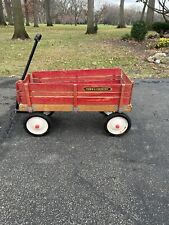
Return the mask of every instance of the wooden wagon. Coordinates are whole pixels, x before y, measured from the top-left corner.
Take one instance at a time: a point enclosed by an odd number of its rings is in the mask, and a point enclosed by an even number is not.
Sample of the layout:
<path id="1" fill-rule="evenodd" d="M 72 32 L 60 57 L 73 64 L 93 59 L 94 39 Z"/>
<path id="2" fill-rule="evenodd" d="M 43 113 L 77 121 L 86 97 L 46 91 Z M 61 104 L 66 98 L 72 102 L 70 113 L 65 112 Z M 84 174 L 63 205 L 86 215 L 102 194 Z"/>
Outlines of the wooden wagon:
<path id="1" fill-rule="evenodd" d="M 131 126 L 131 122 L 128 116 L 123 112 L 130 112 L 132 108 L 131 102 L 133 83 L 128 77 L 120 68 L 85 70 L 54 71 L 46 71 L 34 72 L 31 74 L 27 74 L 28 67 L 23 76 L 22 80 L 18 80 L 16 83 L 17 100 L 17 112 L 28 112 L 28 115 L 24 124 L 26 130 L 33 135 L 38 136 L 46 134 L 49 130 L 50 126 L 49 115 L 57 111 L 75 111 L 82 112 L 80 111 L 95 112 L 103 112 L 107 115 L 105 125 L 105 130 L 110 134 L 114 136 L 118 136 L 127 132 Z M 35 43 L 39 41 L 35 38 Z"/>

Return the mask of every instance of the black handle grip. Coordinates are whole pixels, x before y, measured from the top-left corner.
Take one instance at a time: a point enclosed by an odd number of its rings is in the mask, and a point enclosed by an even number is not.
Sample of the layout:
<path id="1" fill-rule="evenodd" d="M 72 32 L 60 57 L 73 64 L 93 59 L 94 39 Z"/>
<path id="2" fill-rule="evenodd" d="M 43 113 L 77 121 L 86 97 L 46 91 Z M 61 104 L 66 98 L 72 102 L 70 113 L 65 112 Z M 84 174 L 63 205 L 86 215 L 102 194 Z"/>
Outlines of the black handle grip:
<path id="1" fill-rule="evenodd" d="M 33 39 L 37 42 L 39 42 L 41 40 L 42 36 L 41 34 L 36 34 L 35 38 Z"/>

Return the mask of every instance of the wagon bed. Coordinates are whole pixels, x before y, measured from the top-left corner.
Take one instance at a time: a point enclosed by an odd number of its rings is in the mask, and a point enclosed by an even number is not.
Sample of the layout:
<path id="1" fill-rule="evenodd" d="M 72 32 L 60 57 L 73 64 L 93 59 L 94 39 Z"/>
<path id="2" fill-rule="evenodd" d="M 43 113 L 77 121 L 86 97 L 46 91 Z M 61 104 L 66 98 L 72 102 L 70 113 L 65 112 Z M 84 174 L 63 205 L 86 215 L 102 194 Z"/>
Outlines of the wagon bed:
<path id="1" fill-rule="evenodd" d="M 59 111 L 109 111 L 113 112 L 120 111 L 127 112 L 131 111 L 131 99 L 133 83 L 123 71 L 119 68 L 114 68 L 110 69 L 79 70 L 59 71 L 48 71 L 34 72 L 31 74 L 27 74 L 24 80 L 20 80 L 16 82 L 17 97 L 17 101 L 19 105 L 18 111 L 27 112 L 32 112 Z"/>

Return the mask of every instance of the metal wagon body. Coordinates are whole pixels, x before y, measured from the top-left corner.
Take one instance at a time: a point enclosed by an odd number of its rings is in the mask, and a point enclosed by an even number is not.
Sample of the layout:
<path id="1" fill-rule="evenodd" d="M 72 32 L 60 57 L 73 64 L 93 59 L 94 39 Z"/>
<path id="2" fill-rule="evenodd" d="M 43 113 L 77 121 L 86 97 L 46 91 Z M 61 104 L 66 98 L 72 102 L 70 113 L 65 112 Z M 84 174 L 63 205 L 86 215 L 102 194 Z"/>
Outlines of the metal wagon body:
<path id="1" fill-rule="evenodd" d="M 17 103 L 17 112 L 29 112 L 28 116 L 25 122 L 25 129 L 30 133 L 36 136 L 40 136 L 46 134 L 49 129 L 50 125 L 49 117 L 46 115 L 56 111 L 86 111 L 90 112 L 92 111 L 105 112 L 105 114 L 110 114 L 106 119 L 106 124 L 105 128 L 112 136 L 118 136 L 128 131 L 131 126 L 131 122 L 128 116 L 121 112 L 130 112 L 132 108 L 131 101 L 133 83 L 123 71 L 119 68 L 103 69 L 56 71 L 46 71 L 34 72 L 31 74 L 27 74 L 28 67 L 24 75 L 23 79 L 16 82 L 16 91 L 17 95 L 16 99 Z"/>

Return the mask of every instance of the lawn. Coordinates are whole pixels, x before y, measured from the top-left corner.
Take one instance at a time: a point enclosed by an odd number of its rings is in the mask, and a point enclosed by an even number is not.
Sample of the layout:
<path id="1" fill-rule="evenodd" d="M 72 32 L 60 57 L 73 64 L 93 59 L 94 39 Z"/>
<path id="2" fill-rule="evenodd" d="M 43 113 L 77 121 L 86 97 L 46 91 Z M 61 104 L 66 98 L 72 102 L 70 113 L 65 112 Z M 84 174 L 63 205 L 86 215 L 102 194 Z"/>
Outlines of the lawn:
<path id="1" fill-rule="evenodd" d="M 51 70 L 95 68 L 102 68 L 121 67 L 132 77 L 145 77 L 160 76 L 164 77 L 168 75 L 164 69 L 162 74 L 155 65 L 150 64 L 143 59 L 144 57 L 141 58 L 137 51 L 134 51 L 134 48 L 123 43 L 120 39 L 122 35 L 130 31 L 130 27 L 123 29 L 117 29 L 116 27 L 100 25 L 99 30 L 97 35 L 85 35 L 86 26 L 82 25 L 76 27 L 72 25 L 55 25 L 52 27 L 47 27 L 42 24 L 39 28 L 27 27 L 27 31 L 31 38 L 30 40 L 26 41 L 17 40 L 15 41 L 11 40 L 13 32 L 13 27 L 0 27 L 0 76 L 10 76 L 12 75 L 21 76 L 33 43 L 33 38 L 36 33 L 42 33 L 43 38 L 37 50 L 30 68 L 30 71 L 39 70 Z"/>

